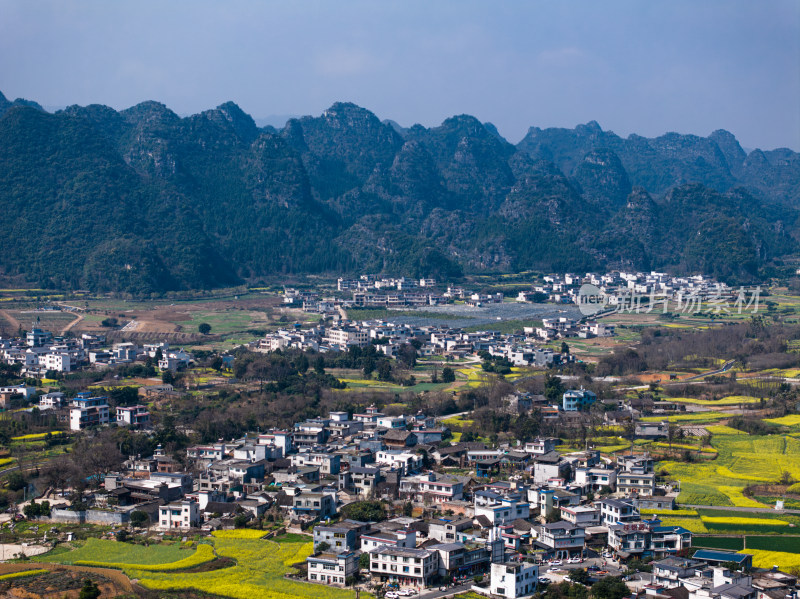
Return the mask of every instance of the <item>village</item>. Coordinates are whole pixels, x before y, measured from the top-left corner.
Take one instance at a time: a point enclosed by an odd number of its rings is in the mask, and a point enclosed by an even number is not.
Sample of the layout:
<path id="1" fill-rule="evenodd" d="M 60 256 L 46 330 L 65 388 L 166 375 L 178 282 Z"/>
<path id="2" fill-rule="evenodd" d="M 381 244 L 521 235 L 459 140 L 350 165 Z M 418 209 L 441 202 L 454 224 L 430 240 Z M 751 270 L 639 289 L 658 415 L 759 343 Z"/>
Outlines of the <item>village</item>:
<path id="1" fill-rule="evenodd" d="M 236 364 L 268 357 L 292 361 L 300 378 L 330 376 L 336 391 L 357 398 L 358 409 L 330 409 L 287 424 L 246 429 L 232 437 L 177 447 L 172 443 L 96 466 L 86 484 L 54 474 L 46 459 L 32 467 L 46 471 L 29 498 L 10 507 L 14 521 L 24 513 L 32 522 L 117 532 L 131 530 L 145 538 L 208 538 L 228 534 L 300 535 L 311 543 L 298 575 L 304 582 L 359 589 L 387 597 L 472 593 L 512 599 L 530 596 L 558 583 L 589 584 L 606 579 L 621 579 L 635 595 L 677 599 L 781 599 L 794 594 L 797 573 L 754 565 L 754 553 L 697 545 L 697 525 L 682 517 L 696 508 L 679 501 L 683 482 L 658 466 L 664 458 L 707 459 L 715 421 L 761 406 L 754 397 L 726 403 L 728 413 L 659 396 L 658 384 L 640 385 L 609 376 L 599 389 L 568 344 L 576 340 L 615 339 L 616 328 L 604 315 L 558 314 L 511 332 L 465 329 L 444 324 L 413 324 L 359 316 L 359 308 L 417 305 L 418 288 L 436 289 L 436 281 L 364 278 L 338 282 L 339 298 L 285 289 L 282 304 L 321 316 L 320 321 L 283 323 L 259 338 L 225 352 L 179 346 L 157 338 L 144 342 L 91 332 L 60 335 L 33 325 L 23 336 L 0 339 L 0 361 L 25 381 L 0 387 L 3 414 L 13 422 L 31 418 L 50 432 L 30 435 L 38 441 L 71 443 L 123 428 L 147 440 L 164 434 L 163 421 L 171 406 L 234 390 L 246 397 L 262 391 L 273 375 Z M 657 294 L 680 303 L 685 294 L 701 298 L 706 308 L 721 297 L 733 300 L 736 292 L 701 277 L 678 279 L 658 274 L 618 275 L 545 277 L 548 283 L 511 301 L 575 304 L 581 284 L 597 284 L 606 294 Z M 515 437 L 512 430 L 482 431 L 470 423 L 480 412 L 475 392 L 489 393 L 493 414 L 510 422 L 536 421 L 541 434 Z M 426 306 L 441 302 L 510 303 L 505 298 L 449 288 L 440 298 L 427 295 Z M 413 392 L 447 398 L 452 408 L 432 412 L 406 409 Z M 410 391 L 368 404 L 364 392 L 382 393 L 410 384 Z M 56 532 L 36 540 L 35 547 L 74 540 Z M 337 366 L 342 355 L 358 368 L 360 379 Z M 414 289 L 399 297 L 380 292 L 385 288 Z M 194 438 L 197 431 L 184 423 L 179 433 Z M 709 381 L 726 367 L 708 371 Z"/>

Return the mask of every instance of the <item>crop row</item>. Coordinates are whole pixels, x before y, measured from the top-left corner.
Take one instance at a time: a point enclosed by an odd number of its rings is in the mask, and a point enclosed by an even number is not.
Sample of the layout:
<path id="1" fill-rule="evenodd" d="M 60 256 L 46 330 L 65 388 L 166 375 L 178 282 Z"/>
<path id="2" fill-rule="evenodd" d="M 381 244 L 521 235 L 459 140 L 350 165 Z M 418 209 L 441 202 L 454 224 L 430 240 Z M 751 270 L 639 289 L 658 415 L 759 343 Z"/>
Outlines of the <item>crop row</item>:
<path id="1" fill-rule="evenodd" d="M 48 572 L 50 571 L 46 569 L 34 569 L 30 570 L 27 570 L 0 575 L 0 581 L 33 576 Z"/>

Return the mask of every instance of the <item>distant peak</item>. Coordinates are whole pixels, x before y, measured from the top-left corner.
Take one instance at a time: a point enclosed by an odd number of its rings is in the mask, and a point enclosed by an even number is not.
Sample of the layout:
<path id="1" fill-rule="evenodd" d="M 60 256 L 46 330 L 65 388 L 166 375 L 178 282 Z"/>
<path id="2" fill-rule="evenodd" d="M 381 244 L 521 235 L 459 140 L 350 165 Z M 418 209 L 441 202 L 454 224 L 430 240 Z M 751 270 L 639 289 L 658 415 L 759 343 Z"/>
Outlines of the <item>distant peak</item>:
<path id="1" fill-rule="evenodd" d="M 218 110 L 226 114 L 234 115 L 245 115 L 244 111 L 233 101 L 228 101 L 224 103 L 217 106 L 217 111 Z"/>
<path id="2" fill-rule="evenodd" d="M 124 117 L 130 120 L 141 119 L 149 121 L 157 120 L 161 122 L 168 122 L 180 120 L 180 117 L 172 111 L 165 105 L 159 102 L 149 100 L 138 104 L 121 112 Z"/>
<path id="3" fill-rule="evenodd" d="M 466 114 L 462 114 L 460 115 L 455 115 L 447 119 L 443 122 L 443 126 L 460 127 L 468 127 L 476 129 L 474 130 L 484 129 L 484 125 L 474 116 Z"/>
<path id="4" fill-rule="evenodd" d="M 377 117 L 369 110 L 350 102 L 336 102 L 329 108 L 322 113 L 323 118 L 333 118 L 358 116 L 377 119 Z"/>
<path id="5" fill-rule="evenodd" d="M 728 131 L 724 129 L 718 129 L 711 133 L 709 137 L 713 139 L 716 138 L 723 138 L 736 141 L 735 135 Z"/>
<path id="6" fill-rule="evenodd" d="M 577 125 L 576 130 L 582 131 L 586 131 L 590 133 L 600 133 L 603 131 L 601 127 L 597 121 L 592 120 L 584 125 Z"/>
<path id="7" fill-rule="evenodd" d="M 482 124 L 488 132 L 499 140 L 506 142 L 507 140 L 501 135 L 496 127 L 492 122 L 486 122 Z"/>

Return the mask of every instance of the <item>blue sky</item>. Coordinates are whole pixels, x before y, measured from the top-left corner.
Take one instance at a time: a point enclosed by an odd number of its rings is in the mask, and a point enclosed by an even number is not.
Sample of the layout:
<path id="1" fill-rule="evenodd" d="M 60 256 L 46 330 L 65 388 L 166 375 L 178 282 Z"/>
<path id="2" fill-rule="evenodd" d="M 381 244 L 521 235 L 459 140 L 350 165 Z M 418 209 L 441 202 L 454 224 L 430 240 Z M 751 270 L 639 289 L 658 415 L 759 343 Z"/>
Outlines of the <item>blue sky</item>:
<path id="1" fill-rule="evenodd" d="M 100 103 L 119 109 L 153 98 L 182 114 L 195 113 L 231 99 L 253 116 L 317 114 L 336 101 L 352 101 L 407 127 L 416 122 L 432 127 L 453 114 L 468 113 L 495 124 L 503 135 L 516 144 L 531 126 L 569 127 L 592 120 L 619 134 L 659 135 L 668 131 L 706 135 L 719 127 L 732 131 L 746 148 L 800 147 L 800 1 L 677 0 L 423 1 L 218 1 L 0 0 L 0 89 L 8 98 L 27 97 L 47 106 Z"/>

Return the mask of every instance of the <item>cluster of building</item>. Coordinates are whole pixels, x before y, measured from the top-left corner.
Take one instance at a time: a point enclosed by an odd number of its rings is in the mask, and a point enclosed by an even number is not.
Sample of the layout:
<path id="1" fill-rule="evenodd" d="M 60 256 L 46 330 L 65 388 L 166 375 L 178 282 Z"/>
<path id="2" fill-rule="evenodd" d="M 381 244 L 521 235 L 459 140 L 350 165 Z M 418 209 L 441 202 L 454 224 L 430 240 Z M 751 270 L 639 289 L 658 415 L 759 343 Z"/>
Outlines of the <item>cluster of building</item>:
<path id="1" fill-rule="evenodd" d="M 331 326 L 319 325 L 305 329 L 296 326 L 290 329 L 277 330 L 249 346 L 255 351 L 268 352 L 289 348 L 326 352 L 331 351 L 346 351 L 351 347 L 364 347 L 374 342 L 376 351 L 390 358 L 396 358 L 402 345 L 414 341 L 419 342 L 418 355 L 423 357 L 437 355 L 458 358 L 487 352 L 493 356 L 506 358 L 514 365 L 554 366 L 573 360 L 570 354 L 557 352 L 541 346 L 534 330 L 521 334 L 505 334 L 491 331 L 469 332 L 444 326 L 419 326 L 392 323 L 380 320 L 356 321 L 343 320 L 336 316 Z"/>
<path id="2" fill-rule="evenodd" d="M 695 552 L 691 558 L 672 556 L 666 557 L 652 563 L 652 582 L 644 588 L 640 596 L 655 599 L 797 599 L 797 577 L 774 568 L 770 570 L 753 570 L 751 554 L 718 550 L 700 549 Z"/>
<path id="3" fill-rule="evenodd" d="M 433 278 L 414 279 L 403 277 L 386 277 L 374 275 L 361 275 L 358 279 L 338 278 L 336 292 L 326 296 L 320 293 L 285 289 L 284 302 L 289 305 L 300 307 L 309 312 L 333 313 L 340 307 L 391 308 L 440 305 L 460 301 L 472 307 L 505 301 L 503 293 L 484 294 L 456 286 L 442 286 Z M 735 292 L 726 285 L 700 275 L 680 277 L 658 272 L 623 272 L 616 271 L 603 274 L 587 273 L 582 275 L 570 273 L 545 276 L 540 284 L 533 284 L 529 290 L 520 291 L 511 301 L 566 304 L 577 304 L 581 284 L 587 283 L 597 286 L 603 294 L 609 296 L 611 303 L 623 302 L 632 296 L 650 296 L 682 301 L 689 297 L 704 300 L 711 298 L 734 298 Z"/>
<path id="4" fill-rule="evenodd" d="M 387 415 L 372 405 L 360 413 L 337 412 L 296 423 L 293 428 L 248 434 L 242 438 L 186 448 L 186 459 L 176 460 L 159 447 L 152 456 L 130 456 L 121 471 L 106 474 L 103 487 L 88 500 L 91 507 L 85 521 L 126 522 L 135 509 L 147 512 L 154 526 L 163 531 L 226 528 L 269 515 L 283 518 L 289 531 L 313 531 L 315 553 L 306 560 L 308 581 L 343 586 L 366 573 L 373 581 L 417 589 L 484 576 L 488 582 L 487 593 L 511 599 L 532 595 L 540 585 L 539 566 L 547 560 L 579 559 L 605 554 L 620 560 L 655 558 L 652 583 L 644 590 L 655 599 L 779 599 L 775 584 L 787 582 L 779 572 L 747 576 L 729 569 L 731 561 L 748 568 L 748 555 L 702 550 L 691 559 L 683 557 L 692 542 L 692 532 L 680 526 L 666 525 L 654 513 L 669 514 L 675 507 L 676 491 L 657 480 L 652 459 L 647 454 L 621 455 L 609 461 L 593 450 L 565 454 L 558 452 L 556 438 L 539 438 L 529 442 L 489 447 L 482 443 L 446 443 L 450 431 L 425 414 Z M 405 516 L 371 522 L 336 517 L 351 503 L 382 498 L 398 506 L 412 504 Z M 103 399 L 84 394 L 71 401 L 69 409 L 83 418 L 111 418 Z M 565 392 L 564 402 L 585 401 L 585 389 Z M 54 518 L 70 517 L 61 506 L 53 505 Z"/>
<path id="5" fill-rule="evenodd" d="M 332 412 L 326 417 L 297 422 L 291 430 L 274 430 L 231 441 L 188 447 L 185 462 L 195 464 L 194 477 L 160 449 L 152 457 L 130 457 L 124 471 L 107 475 L 104 487 L 92 501 L 96 509 L 126 514 L 138 508 L 149 512 L 155 526 L 163 530 L 228 527 L 236 517 L 258 518 L 270 511 L 283 515 L 290 529 L 312 530 L 317 553 L 309 559 L 308 580 L 342 585 L 356 571 L 361 553 L 370 553 L 369 572 L 374 579 L 422 589 L 441 579 L 453 580 L 484 573 L 504 577 L 528 565 L 509 564 L 509 557 L 527 549 L 542 559 L 582 556 L 590 549 L 610 548 L 620 556 L 670 556 L 691 545 L 691 532 L 678 526 L 663 526 L 657 518 L 641 519 L 639 509 L 673 509 L 675 494 L 657 485 L 651 458 L 624 456 L 609 465 L 594 451 L 563 455 L 555 450 L 558 440 L 546 438 L 511 447 L 490 448 L 481 443 L 442 443 L 449 432 L 424 414 L 389 416 L 372 406 L 361 413 Z M 382 498 L 422 508 L 423 517 L 402 517 L 381 522 L 329 521 L 351 502 Z M 100 399 L 81 395 L 71 409 L 103 411 Z M 607 497 L 597 501 L 587 501 L 587 494 L 602 490 Z"/>
<path id="6" fill-rule="evenodd" d="M 100 368 L 131 363 L 148 358 L 154 359 L 157 366 L 163 370 L 175 371 L 188 365 L 193 357 L 181 348 L 170 348 L 169 343 L 163 342 L 139 345 L 131 342 L 121 342 L 107 345 L 105 335 L 83 333 L 80 337 L 55 337 L 51 332 L 42 330 L 34 326 L 24 337 L 7 339 L 0 338 L 0 362 L 21 365 L 21 375 L 31 378 L 43 378 L 49 372 L 67 373 L 82 368 Z"/>

